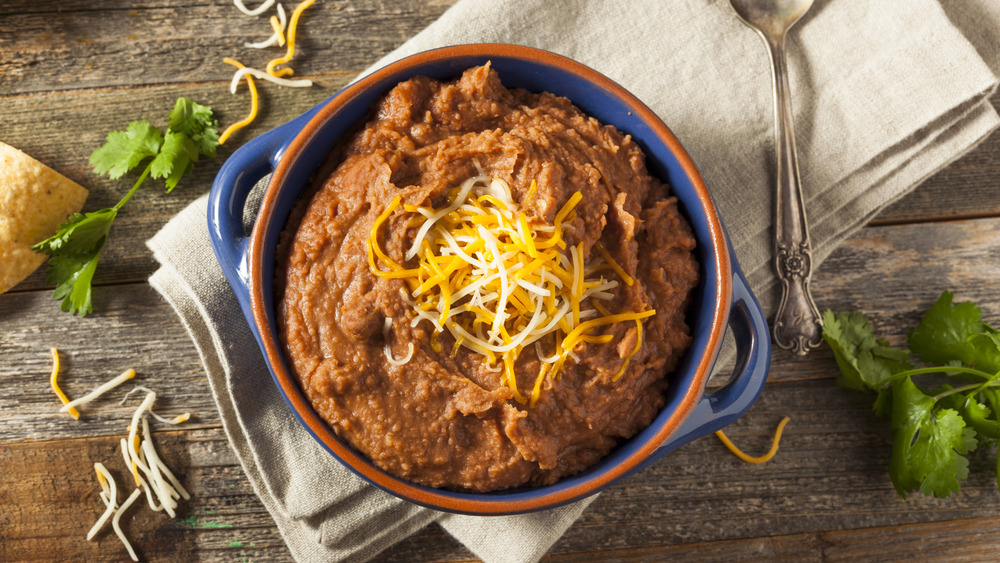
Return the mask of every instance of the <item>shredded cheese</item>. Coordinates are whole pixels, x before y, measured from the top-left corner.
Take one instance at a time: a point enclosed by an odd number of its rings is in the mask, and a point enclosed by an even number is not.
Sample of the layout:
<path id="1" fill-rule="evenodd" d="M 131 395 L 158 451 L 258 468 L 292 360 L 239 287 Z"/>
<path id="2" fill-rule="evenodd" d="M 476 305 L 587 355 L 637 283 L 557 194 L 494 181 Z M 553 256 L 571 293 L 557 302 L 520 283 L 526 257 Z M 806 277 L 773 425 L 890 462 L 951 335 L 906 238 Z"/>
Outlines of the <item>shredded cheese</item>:
<path id="1" fill-rule="evenodd" d="M 765 455 L 754 457 L 746 454 L 731 442 L 722 430 L 717 431 L 715 434 L 731 452 L 742 460 L 749 463 L 763 463 L 769 461 L 777 452 L 782 434 L 786 424 L 790 421 L 790 417 L 784 417 L 779 423 L 776 430 L 770 450 Z"/>
<path id="2" fill-rule="evenodd" d="M 190 413 L 184 413 L 173 418 L 165 418 L 153 412 L 152 407 L 157 394 L 143 386 L 137 386 L 124 395 L 121 404 L 136 390 L 146 391 L 146 396 L 133 414 L 128 430 L 128 437 L 120 440 L 122 456 L 136 484 L 136 489 L 120 507 L 117 503 L 117 486 L 113 476 L 101 462 L 94 463 L 94 469 L 101 488 L 99 496 L 105 506 L 105 510 L 87 533 L 86 540 L 91 541 L 110 519 L 115 533 L 126 548 L 134 561 L 138 561 L 136 554 L 120 527 L 120 517 L 145 490 L 149 506 L 155 511 L 165 511 L 173 517 L 180 499 L 188 500 L 191 496 L 156 452 L 149 426 L 147 414 L 166 424 L 178 424 L 190 419 Z M 130 369 L 102 384 L 83 397 L 70 401 L 58 387 L 59 357 L 57 349 L 51 348 L 53 368 L 50 380 L 52 388 L 64 403 L 59 412 L 68 412 L 76 418 L 80 416 L 75 407 L 89 403 L 125 382 L 135 377 L 135 371 Z M 139 430 L 141 424 L 141 436 Z"/>
<path id="3" fill-rule="evenodd" d="M 303 11 L 312 5 L 315 0 L 306 0 L 298 5 L 294 9 L 289 22 L 286 36 L 287 48 L 286 55 L 269 61 L 266 66 L 267 73 L 276 77 L 281 77 L 293 74 L 293 70 L 289 68 L 275 69 L 278 65 L 287 63 L 293 58 L 295 51 L 295 42 L 297 25 Z"/>
<path id="4" fill-rule="evenodd" d="M 381 279 L 401 279 L 408 289 L 400 292 L 415 314 L 411 326 L 425 321 L 433 325 L 432 345 L 438 335 L 447 330 L 454 339 L 453 355 L 461 346 L 482 355 L 488 370 L 500 372 L 500 384 L 508 387 L 514 400 L 533 407 L 541 395 L 545 380 L 558 380 L 566 361 L 579 361 L 575 351 L 582 345 L 607 345 L 615 338 L 613 334 L 600 334 L 598 330 L 617 323 L 636 322 L 636 344 L 612 378 L 617 382 L 642 344 L 642 320 L 655 314 L 654 310 L 610 312 L 619 282 L 594 273 L 615 272 L 627 285 L 635 282 L 605 251 L 586 263 L 583 242 L 569 248 L 564 238 L 564 224 L 575 217 L 573 210 L 584 196 L 576 191 L 556 214 L 552 225 L 531 221 L 513 199 L 510 187 L 504 180 L 480 174 L 447 191 L 447 203 L 440 208 L 403 203 L 397 194 L 374 221 L 367 245 L 369 269 Z M 415 267 L 406 267 L 387 255 L 379 242 L 381 227 L 401 208 L 418 230 L 403 255 L 404 262 L 415 261 Z M 527 398 L 518 386 L 515 367 L 521 352 L 531 346 L 541 363 Z M 405 364 L 412 356 L 396 359 L 385 342 L 385 358 L 393 365 Z M 537 192 L 537 182 L 532 182 L 529 194 Z M 552 355 L 542 349 L 554 345 Z M 385 333 L 393 321 L 387 318 Z"/>
<path id="5" fill-rule="evenodd" d="M 231 80 L 230 89 L 234 95 L 238 85 L 245 75 L 249 75 L 281 86 L 292 87 L 307 87 L 312 86 L 313 82 L 308 79 L 298 79 L 294 80 L 282 78 L 251 67 L 245 67 L 237 70 Z"/>
<path id="6" fill-rule="evenodd" d="M 261 49 L 276 45 L 285 46 L 285 40 L 284 33 L 287 23 L 286 13 L 282 5 L 278 3 L 277 8 L 277 19 L 274 15 L 269 19 L 274 33 L 264 41 L 253 43 L 244 43 L 244 46 L 250 48 Z"/>
<path id="7" fill-rule="evenodd" d="M 272 15 L 269 20 L 270 23 L 275 36 L 278 38 L 278 46 L 285 46 L 284 27 L 276 15 Z"/>
<path id="8" fill-rule="evenodd" d="M 252 10 L 247 8 L 241 0 L 233 0 L 236 7 L 243 13 L 248 16 L 257 16 L 263 13 L 274 4 L 275 0 L 266 0 L 258 7 Z"/>
<path id="9" fill-rule="evenodd" d="M 307 0 L 297 6 L 293 12 L 290 21 L 286 21 L 286 14 L 282 5 L 277 3 L 277 16 L 271 15 L 269 20 L 273 33 L 268 39 L 257 43 L 244 43 L 247 48 L 264 48 L 276 45 L 283 46 L 287 44 L 286 56 L 270 60 L 264 71 L 248 67 L 230 58 L 223 58 L 224 62 L 238 67 L 230 82 L 230 92 L 235 95 L 239 84 L 245 77 L 251 94 L 251 109 L 249 115 L 242 120 L 229 126 L 220 136 L 219 145 L 224 144 L 235 131 L 247 126 L 256 119 L 259 109 L 259 98 L 254 78 L 269 81 L 280 86 L 295 87 L 311 87 L 313 82 L 307 79 L 291 80 L 283 77 L 294 74 L 291 68 L 274 69 L 276 66 L 289 62 L 295 54 L 295 34 L 301 13 L 315 1 Z M 274 0 L 269 0 L 254 10 L 247 9 L 240 0 L 234 0 L 237 7 L 245 14 L 255 16 L 263 13 L 274 4 Z"/>
<path id="10" fill-rule="evenodd" d="M 117 488 L 116 483 L 113 477 L 103 464 L 97 461 L 94 465 L 95 472 L 102 489 L 100 496 L 106 507 L 104 512 L 95 523 L 86 536 L 87 541 L 91 541 L 96 534 L 113 514 L 117 508 Z"/>
<path id="11" fill-rule="evenodd" d="M 130 543 L 125 536 L 120 527 L 120 519 L 122 515 L 134 502 L 140 494 L 140 491 L 137 487 L 133 492 L 123 503 L 120 508 L 116 511 L 112 520 L 112 524 L 114 531 L 126 548 L 130 556 L 133 561 L 139 561 Z"/>
<path id="12" fill-rule="evenodd" d="M 77 399 L 67 402 L 60 408 L 60 412 L 67 412 L 77 407 L 88 403 L 94 400 L 110 390 L 135 377 L 135 373 L 134 369 L 128 369 L 119 375 L 99 386 L 86 395 Z"/>
<path id="13" fill-rule="evenodd" d="M 166 511 L 171 517 L 175 517 L 179 499 L 189 500 L 190 495 L 156 453 L 146 414 L 150 412 L 156 397 L 156 393 L 147 389 L 147 394 L 134 413 L 128 429 L 128 438 L 120 439 L 121 447 L 126 464 L 130 468 L 138 490 L 144 490 L 150 508 L 155 511 Z M 175 420 L 185 419 L 189 415 L 185 414 Z"/>
<path id="14" fill-rule="evenodd" d="M 386 317 L 383 329 L 383 336 L 385 340 L 384 347 L 384 353 L 388 362 L 393 365 L 398 366 L 404 365 L 410 361 L 414 353 L 414 346 L 413 342 L 408 342 L 408 352 L 405 357 L 398 359 L 393 357 L 389 340 L 391 328 L 393 320 L 392 317 Z"/>
<path id="15" fill-rule="evenodd" d="M 70 402 L 68 398 L 58 386 L 58 376 L 60 365 L 59 354 L 57 349 L 53 347 L 50 351 L 52 358 L 52 369 L 50 377 L 50 384 L 55 393 L 63 403 L 64 405 Z M 80 419 L 80 413 L 74 408 L 69 408 L 68 411 L 71 416 L 75 419 Z"/>
<path id="16" fill-rule="evenodd" d="M 252 76 L 247 75 L 246 79 L 249 90 L 251 94 L 251 110 L 249 115 L 244 119 L 229 126 L 222 134 L 219 139 L 219 144 L 223 145 L 234 132 L 248 125 L 254 121 L 257 115 L 259 107 L 259 96 Z M 235 66 L 239 69 L 246 68 L 243 64 L 235 60 L 228 58 L 224 58 L 223 61 L 228 64 Z"/>

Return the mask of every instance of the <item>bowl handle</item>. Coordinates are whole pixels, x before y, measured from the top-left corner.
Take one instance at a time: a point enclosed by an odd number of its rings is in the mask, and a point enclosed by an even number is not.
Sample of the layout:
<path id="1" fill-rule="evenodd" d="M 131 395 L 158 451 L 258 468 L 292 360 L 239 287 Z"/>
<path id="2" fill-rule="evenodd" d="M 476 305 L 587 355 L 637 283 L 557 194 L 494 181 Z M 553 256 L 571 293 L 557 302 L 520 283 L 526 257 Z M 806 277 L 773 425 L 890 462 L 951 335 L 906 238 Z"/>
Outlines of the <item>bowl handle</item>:
<path id="1" fill-rule="evenodd" d="M 274 170 L 286 149 L 299 132 L 324 104 L 320 104 L 298 117 L 250 141 L 235 151 L 222 166 L 211 187 L 208 202 L 208 220 L 209 234 L 214 253 L 229 283 L 233 288 L 240 303 L 246 311 L 249 304 L 249 280 L 248 261 L 249 241 L 248 234 L 244 227 L 244 208 L 251 191 L 259 181 Z"/>
<path id="2" fill-rule="evenodd" d="M 672 438 L 662 445 L 659 453 L 664 453 L 686 443 L 719 430 L 734 421 L 748 410 L 760 393 L 766 381 L 771 355 L 770 336 L 764 315 L 746 280 L 738 269 L 734 269 L 733 284 L 734 298 L 729 320 L 729 325 L 735 339 L 737 349 L 736 370 L 726 385 L 703 398 Z"/>

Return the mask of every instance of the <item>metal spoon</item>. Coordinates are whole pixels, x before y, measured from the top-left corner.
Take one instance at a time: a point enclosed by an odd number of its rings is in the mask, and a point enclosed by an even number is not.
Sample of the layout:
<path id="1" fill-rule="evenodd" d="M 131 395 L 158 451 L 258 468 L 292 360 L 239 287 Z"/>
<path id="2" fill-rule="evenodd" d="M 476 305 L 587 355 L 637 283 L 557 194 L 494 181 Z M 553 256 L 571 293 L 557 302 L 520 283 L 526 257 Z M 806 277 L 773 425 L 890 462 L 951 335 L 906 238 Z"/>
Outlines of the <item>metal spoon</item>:
<path id="1" fill-rule="evenodd" d="M 767 46 L 772 66 L 773 95 L 775 107 L 776 154 L 777 158 L 776 177 L 777 181 L 774 258 L 778 277 L 782 285 L 782 295 L 775 317 L 773 330 L 774 342 L 780 348 L 793 350 L 797 355 L 803 355 L 820 344 L 822 321 L 809 289 L 812 266 L 811 247 L 799 176 L 784 48 L 786 32 L 811 8 L 814 0 L 729 0 L 732 6 L 741 19 L 761 36 Z"/>

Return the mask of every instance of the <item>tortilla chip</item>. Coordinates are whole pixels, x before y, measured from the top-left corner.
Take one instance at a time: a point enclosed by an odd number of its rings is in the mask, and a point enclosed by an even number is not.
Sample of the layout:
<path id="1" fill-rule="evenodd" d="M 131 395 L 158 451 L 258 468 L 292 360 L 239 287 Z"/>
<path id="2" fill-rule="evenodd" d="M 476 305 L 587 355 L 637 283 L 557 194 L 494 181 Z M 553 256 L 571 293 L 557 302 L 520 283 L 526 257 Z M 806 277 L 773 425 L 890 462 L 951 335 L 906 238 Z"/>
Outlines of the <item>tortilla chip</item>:
<path id="1" fill-rule="evenodd" d="M 0 293 L 7 291 L 29 275 L 46 260 L 46 255 L 31 250 L 31 246 L 53 235 L 69 216 L 81 210 L 88 194 L 86 189 L 17 149 L 0 142 Z"/>

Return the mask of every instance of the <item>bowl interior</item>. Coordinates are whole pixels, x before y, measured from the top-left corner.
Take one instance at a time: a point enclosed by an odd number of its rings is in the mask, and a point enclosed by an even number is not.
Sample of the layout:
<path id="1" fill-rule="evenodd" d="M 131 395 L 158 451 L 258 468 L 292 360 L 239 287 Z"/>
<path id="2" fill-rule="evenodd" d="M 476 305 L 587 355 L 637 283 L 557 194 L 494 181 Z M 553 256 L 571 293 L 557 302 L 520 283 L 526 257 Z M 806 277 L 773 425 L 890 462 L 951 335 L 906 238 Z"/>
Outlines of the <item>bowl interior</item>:
<path id="1" fill-rule="evenodd" d="M 478 514 L 513 513 L 552 507 L 593 493 L 634 469 L 651 455 L 670 432 L 677 429 L 702 394 L 719 346 L 729 307 L 729 257 L 724 235 L 714 205 L 695 167 L 674 137 L 651 111 L 609 80 L 579 64 L 545 52 L 507 46 L 469 46 L 465 51 L 452 48 L 417 55 L 414 61 L 393 64 L 335 95 L 290 145 L 270 182 L 252 237 L 251 264 L 251 300 L 261 305 L 255 312 L 262 337 L 278 351 L 273 281 L 278 237 L 296 201 L 309 184 L 312 174 L 342 136 L 364 116 L 371 105 L 398 83 L 418 74 L 445 80 L 457 78 L 465 69 L 490 62 L 505 86 L 564 95 L 586 113 L 631 135 L 646 153 L 648 171 L 670 185 L 695 233 L 703 283 L 696 288 L 689 318 L 694 341 L 672 376 L 664 408 L 649 427 L 611 452 L 608 456 L 587 470 L 546 487 L 525 487 L 489 493 L 456 492 L 419 486 L 386 473 L 338 439 L 309 406 L 281 354 L 267 356 L 277 383 L 308 431 L 333 454 L 363 478 L 396 495 L 437 509 Z"/>

